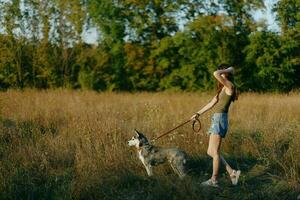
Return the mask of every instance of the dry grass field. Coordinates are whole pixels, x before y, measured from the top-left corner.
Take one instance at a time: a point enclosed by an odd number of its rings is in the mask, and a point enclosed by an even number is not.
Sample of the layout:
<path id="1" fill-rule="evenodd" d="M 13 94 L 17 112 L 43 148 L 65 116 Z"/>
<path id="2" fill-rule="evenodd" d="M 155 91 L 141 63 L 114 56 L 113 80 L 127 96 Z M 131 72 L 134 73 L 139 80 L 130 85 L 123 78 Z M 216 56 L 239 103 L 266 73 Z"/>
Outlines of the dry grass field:
<path id="1" fill-rule="evenodd" d="M 300 94 L 242 94 L 230 109 L 230 129 L 222 145 L 222 152 L 234 168 L 242 169 L 242 177 L 239 186 L 232 187 L 224 169 L 220 173 L 220 190 L 201 188 L 199 184 L 210 176 L 212 164 L 206 152 L 208 138 L 206 132 L 209 127 L 211 112 L 205 113 L 201 118 L 203 128 L 199 134 L 193 133 L 190 124 L 178 129 L 171 134 L 157 141 L 155 145 L 167 147 L 178 146 L 190 155 L 190 174 L 185 180 L 179 180 L 167 165 L 159 166 L 154 171 L 155 176 L 149 179 L 133 148 L 127 147 L 127 140 L 132 137 L 134 128 L 144 132 L 150 139 L 175 126 L 188 118 L 211 98 L 214 94 L 192 93 L 99 93 L 88 91 L 51 90 L 47 91 L 26 90 L 22 92 L 11 90 L 0 93 L 0 199 L 193 199 L 296 199 L 300 192 Z"/>

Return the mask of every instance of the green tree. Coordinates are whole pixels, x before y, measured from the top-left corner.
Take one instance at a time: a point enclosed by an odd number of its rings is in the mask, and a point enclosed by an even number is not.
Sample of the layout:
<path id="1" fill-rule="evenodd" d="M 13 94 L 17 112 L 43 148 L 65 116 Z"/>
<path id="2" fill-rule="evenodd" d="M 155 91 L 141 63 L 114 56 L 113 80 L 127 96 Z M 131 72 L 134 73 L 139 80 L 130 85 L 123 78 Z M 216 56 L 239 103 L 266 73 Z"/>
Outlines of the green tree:
<path id="1" fill-rule="evenodd" d="M 252 90 L 265 91 L 289 91 L 296 88 L 299 88 L 300 62 L 299 53 L 300 48 L 299 39 L 300 39 L 299 34 L 287 35 L 281 36 L 274 33 L 262 31 L 264 32 L 257 32 L 250 37 L 250 44 L 244 49 L 247 56 L 245 61 L 246 65 L 243 72 L 245 74 L 249 74 L 247 79 L 245 79 L 244 88 L 251 88 Z"/>
<path id="2" fill-rule="evenodd" d="M 277 4 L 276 4 L 273 9 L 276 13 L 277 11 L 277 19 L 281 26 L 282 31 L 284 34 L 287 30 L 292 29 L 299 29 L 300 27 L 300 1 L 298 0 L 279 0 Z"/>
<path id="3" fill-rule="evenodd" d="M 254 34 L 250 37 L 250 43 L 244 50 L 247 55 L 245 64 L 246 63 L 243 73 L 249 76 L 244 78 L 244 88 L 248 88 L 251 90 L 265 91 L 270 90 L 268 91 L 275 90 L 279 86 L 277 81 L 278 79 L 278 75 L 280 56 L 279 50 L 280 46 L 280 40 L 279 36 L 274 33 L 266 32 L 258 32 Z"/>
<path id="4" fill-rule="evenodd" d="M 25 65 L 26 61 L 26 55 L 24 54 L 27 42 L 27 38 L 24 36 L 26 33 L 26 27 L 24 23 L 22 23 L 23 14 L 22 14 L 20 6 L 20 0 L 14 0 L 10 2 L 6 2 L 1 1 L 0 7 L 2 20 L 1 20 L 6 36 L 1 39 L 6 40 L 1 44 L 0 48 L 4 56 L 1 56 L 2 61 L 0 61 L 2 64 L 0 67 L 0 71 L 2 71 L 2 76 L 5 81 L 6 85 L 9 81 L 9 86 L 23 88 L 25 84 L 25 79 L 29 74 L 27 71 L 28 65 Z M 9 71 L 8 77 L 10 78 L 5 78 L 5 77 Z"/>

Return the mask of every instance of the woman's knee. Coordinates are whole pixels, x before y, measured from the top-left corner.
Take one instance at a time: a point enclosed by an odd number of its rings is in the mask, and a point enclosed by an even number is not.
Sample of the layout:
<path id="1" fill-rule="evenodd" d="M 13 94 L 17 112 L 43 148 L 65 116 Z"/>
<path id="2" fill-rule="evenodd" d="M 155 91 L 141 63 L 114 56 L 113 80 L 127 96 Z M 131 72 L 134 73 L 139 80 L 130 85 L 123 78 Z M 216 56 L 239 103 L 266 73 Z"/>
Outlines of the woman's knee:
<path id="1" fill-rule="evenodd" d="M 208 155 L 213 158 L 217 156 L 219 156 L 219 152 L 216 150 L 214 150 L 208 149 L 207 152 Z"/>

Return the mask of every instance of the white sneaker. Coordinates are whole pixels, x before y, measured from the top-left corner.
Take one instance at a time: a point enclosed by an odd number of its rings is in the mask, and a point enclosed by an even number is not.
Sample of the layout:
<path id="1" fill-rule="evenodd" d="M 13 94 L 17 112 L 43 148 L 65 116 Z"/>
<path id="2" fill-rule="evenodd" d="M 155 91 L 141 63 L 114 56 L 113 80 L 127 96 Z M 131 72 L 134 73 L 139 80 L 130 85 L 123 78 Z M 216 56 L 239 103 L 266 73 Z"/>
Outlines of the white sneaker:
<path id="1" fill-rule="evenodd" d="M 241 173 L 241 171 L 239 170 L 233 170 L 231 175 L 230 176 L 230 180 L 231 178 L 232 185 L 237 185 L 238 183 L 239 177 Z"/>
<path id="2" fill-rule="evenodd" d="M 211 179 L 208 180 L 201 183 L 201 186 L 208 186 L 215 187 L 219 187 L 218 182 L 219 181 L 214 181 Z"/>

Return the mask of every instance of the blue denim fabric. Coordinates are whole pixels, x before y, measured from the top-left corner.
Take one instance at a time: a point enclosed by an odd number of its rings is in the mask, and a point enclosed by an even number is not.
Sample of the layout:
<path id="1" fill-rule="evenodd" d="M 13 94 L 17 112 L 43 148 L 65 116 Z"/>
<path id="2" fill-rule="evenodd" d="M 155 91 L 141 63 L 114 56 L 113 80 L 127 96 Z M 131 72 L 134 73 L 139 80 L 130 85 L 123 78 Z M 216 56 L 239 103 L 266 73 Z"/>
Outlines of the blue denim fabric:
<path id="1" fill-rule="evenodd" d="M 208 134 L 217 134 L 221 136 L 224 139 L 227 132 L 228 126 L 228 114 L 226 113 L 214 113 L 212 117 L 211 124 L 211 126 L 208 132 Z"/>

